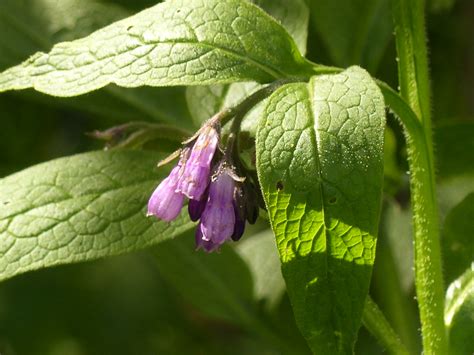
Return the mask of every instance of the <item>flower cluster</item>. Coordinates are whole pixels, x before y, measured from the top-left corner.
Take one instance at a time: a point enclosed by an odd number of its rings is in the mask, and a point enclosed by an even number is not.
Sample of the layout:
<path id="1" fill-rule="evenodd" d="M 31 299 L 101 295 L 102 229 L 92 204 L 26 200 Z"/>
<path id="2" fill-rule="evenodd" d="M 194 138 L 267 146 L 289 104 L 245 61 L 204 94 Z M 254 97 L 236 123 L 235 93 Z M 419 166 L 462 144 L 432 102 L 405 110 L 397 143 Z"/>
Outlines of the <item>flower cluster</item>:
<path id="1" fill-rule="evenodd" d="M 148 215 L 152 215 L 165 221 L 172 221 L 178 216 L 183 206 L 185 197 L 189 198 L 188 210 L 191 220 L 196 221 L 200 220 L 196 230 L 196 246 L 210 252 L 217 250 L 223 243 L 229 240 L 239 241 L 244 231 L 246 221 L 254 224 L 258 216 L 258 207 L 255 203 L 256 195 L 254 186 L 245 179 L 237 177 L 235 168 L 226 154 L 219 159 L 215 159 L 219 156 L 220 127 L 218 122 L 212 121 L 201 128 L 197 136 L 182 149 L 178 163 L 172 170 L 168 177 L 164 179 L 154 191 L 148 203 Z"/>

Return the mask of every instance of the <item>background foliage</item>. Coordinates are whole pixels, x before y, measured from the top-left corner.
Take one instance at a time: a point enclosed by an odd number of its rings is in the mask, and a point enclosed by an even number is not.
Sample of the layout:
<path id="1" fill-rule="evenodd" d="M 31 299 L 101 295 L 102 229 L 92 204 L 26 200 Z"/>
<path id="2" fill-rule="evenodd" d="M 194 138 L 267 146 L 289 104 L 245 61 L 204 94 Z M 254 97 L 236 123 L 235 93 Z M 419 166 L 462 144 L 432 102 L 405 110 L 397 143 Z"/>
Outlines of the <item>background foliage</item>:
<path id="1" fill-rule="evenodd" d="M 84 264 L 66 266 L 22 275 L 0 285 L 0 353 L 5 354 L 76 354 L 217 353 L 277 354 L 282 349 L 291 349 L 291 353 L 309 352 L 297 330 L 281 276 L 274 240 L 263 220 L 234 247 L 226 246 L 220 254 L 209 256 L 193 252 L 191 235 L 165 242 L 157 249 Z M 205 115 L 199 110 L 222 108 L 222 91 L 247 91 L 242 84 L 208 87 L 218 99 L 199 109 L 196 89 L 174 88 L 147 88 L 125 89 L 113 86 L 76 98 L 54 98 L 28 90 L 0 95 L 0 118 L 2 126 L 0 144 L 0 177 L 47 160 L 102 148 L 99 143 L 85 136 L 86 132 L 134 120 L 175 123 L 186 129 L 195 129 Z M 469 34 L 474 32 L 474 6 L 470 0 L 451 1 L 431 0 L 428 21 L 428 33 L 430 45 L 435 143 L 443 232 L 443 254 L 447 285 L 462 275 L 472 257 L 472 202 L 474 187 L 473 137 L 474 133 L 474 52 Z M 315 61 L 344 67 L 357 63 L 396 88 L 396 67 L 389 1 L 307 0 L 298 2 L 298 16 L 290 17 L 296 12 L 283 6 L 267 7 L 265 1 L 255 1 L 275 17 L 289 20 L 285 25 L 297 40 L 299 48 Z M 371 287 L 371 294 L 410 349 L 419 349 L 418 324 L 411 267 L 412 249 L 404 141 L 398 124 L 390 115 L 386 132 L 384 202 L 378 249 Z M 82 37 L 96 29 L 153 5 L 154 1 L 3 0 L 0 4 L 0 71 L 18 63 L 37 51 L 47 51 L 57 42 Z M 361 328 L 355 353 L 376 354 L 382 352 L 365 329 Z M 453 328 L 465 321 L 461 314 L 453 323 Z M 307 42 L 301 24 L 308 24 Z"/>

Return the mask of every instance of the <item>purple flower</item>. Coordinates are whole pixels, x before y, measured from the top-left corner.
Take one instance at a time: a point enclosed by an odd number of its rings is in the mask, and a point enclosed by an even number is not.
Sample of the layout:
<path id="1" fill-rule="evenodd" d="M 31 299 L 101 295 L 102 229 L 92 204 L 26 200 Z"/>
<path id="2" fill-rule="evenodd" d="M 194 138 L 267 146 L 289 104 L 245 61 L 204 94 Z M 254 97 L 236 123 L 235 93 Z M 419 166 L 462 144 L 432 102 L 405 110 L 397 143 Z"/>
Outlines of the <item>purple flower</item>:
<path id="1" fill-rule="evenodd" d="M 215 243 L 211 241 L 207 241 L 203 239 L 203 235 L 201 230 L 200 225 L 196 228 L 195 235 L 196 249 L 198 250 L 202 248 L 204 250 L 207 252 L 212 252 L 218 249 L 220 245 Z"/>
<path id="2" fill-rule="evenodd" d="M 185 163 L 189 155 L 189 149 L 185 148 L 182 152 L 179 162 L 172 170 L 168 177 L 163 180 L 154 191 L 149 199 L 147 216 L 153 215 L 160 219 L 168 222 L 174 220 L 179 214 L 182 208 L 184 200 L 184 195 L 176 191 L 177 186 L 180 177 L 183 173 Z"/>
<path id="3" fill-rule="evenodd" d="M 202 241 L 213 243 L 213 248 L 222 245 L 225 241 L 230 240 L 234 233 L 235 225 L 234 191 L 235 187 L 235 181 L 229 174 L 228 169 L 224 168 L 218 170 L 215 180 L 211 182 L 209 189 L 209 194 L 206 206 L 201 216 L 201 221 L 198 227 Z"/>
<path id="4" fill-rule="evenodd" d="M 239 241 L 242 236 L 244 232 L 245 228 L 245 220 L 240 212 L 238 207 L 234 204 L 235 219 L 234 230 L 232 235 L 231 238 L 233 241 Z"/>
<path id="5" fill-rule="evenodd" d="M 200 201 L 209 183 L 210 178 L 211 164 L 213 158 L 219 141 L 219 132 L 215 125 L 210 124 L 203 127 L 196 141 L 193 146 L 190 156 L 186 163 L 183 174 L 180 178 L 176 191 L 185 195 L 190 199 Z"/>
<path id="6" fill-rule="evenodd" d="M 188 205 L 188 211 L 190 218 L 192 221 L 196 221 L 200 219 L 203 212 L 206 206 L 206 205 L 208 198 L 208 189 L 207 189 L 204 194 L 201 198 L 201 200 L 194 200 L 190 199 Z"/>

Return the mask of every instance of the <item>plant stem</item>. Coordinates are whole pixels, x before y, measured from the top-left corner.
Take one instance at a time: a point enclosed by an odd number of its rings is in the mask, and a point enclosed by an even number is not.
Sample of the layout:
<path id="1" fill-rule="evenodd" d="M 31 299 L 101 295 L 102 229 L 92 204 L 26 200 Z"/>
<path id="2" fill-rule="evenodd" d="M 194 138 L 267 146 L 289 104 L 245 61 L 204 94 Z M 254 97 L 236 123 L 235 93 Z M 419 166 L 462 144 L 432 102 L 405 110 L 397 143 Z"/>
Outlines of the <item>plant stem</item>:
<path id="1" fill-rule="evenodd" d="M 299 82 L 305 81 L 305 79 L 297 78 L 286 78 L 275 81 L 260 89 L 255 92 L 246 98 L 241 102 L 235 106 L 223 110 L 216 115 L 220 121 L 222 126 L 223 126 L 232 119 L 234 118 L 233 128 L 238 127 L 245 116 L 253 107 L 261 101 L 265 99 L 269 96 L 276 90 L 283 85 L 290 83 Z"/>
<path id="2" fill-rule="evenodd" d="M 444 290 L 442 274 L 438 213 L 436 196 L 432 142 L 428 61 L 425 35 L 424 0 L 392 0 L 398 58 L 399 83 L 401 95 L 407 102 L 419 120 L 421 131 L 417 130 L 416 135 L 407 135 L 407 144 L 411 176 L 410 182 L 411 186 L 415 248 L 415 281 L 421 320 L 424 354 L 448 354 L 448 349 L 445 326 L 443 318 L 444 306 Z"/>
<path id="3" fill-rule="evenodd" d="M 362 319 L 364 325 L 377 339 L 380 343 L 389 353 L 399 355 L 406 355 L 410 353 L 401 342 L 398 336 L 392 328 L 374 301 L 368 295 L 366 301 L 364 308 Z"/>

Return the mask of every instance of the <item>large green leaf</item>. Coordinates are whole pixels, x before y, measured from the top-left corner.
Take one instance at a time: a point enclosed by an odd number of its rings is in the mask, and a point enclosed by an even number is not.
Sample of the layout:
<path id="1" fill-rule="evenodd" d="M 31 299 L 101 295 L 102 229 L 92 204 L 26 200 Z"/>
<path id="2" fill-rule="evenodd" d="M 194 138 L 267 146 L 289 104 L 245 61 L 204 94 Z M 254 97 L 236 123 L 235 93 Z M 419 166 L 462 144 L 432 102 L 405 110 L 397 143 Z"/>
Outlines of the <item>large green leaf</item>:
<path id="1" fill-rule="evenodd" d="M 235 83 L 228 85 L 194 86 L 187 88 L 186 97 L 191 114 L 195 123 L 199 126 L 215 113 L 226 107 L 234 105 L 246 97 L 260 86 L 255 83 Z M 308 32 L 309 11 L 303 0 L 296 0 L 289 2 L 285 0 L 256 0 L 252 1 L 259 6 L 278 21 L 288 32 L 293 38 L 302 54 L 306 54 L 306 44 Z M 255 111 L 251 116 L 246 118 L 243 129 L 254 132 L 256 128 L 256 117 L 260 117 Z"/>
<path id="2" fill-rule="evenodd" d="M 59 41 L 72 40 L 82 37 L 106 25 L 130 15 L 129 12 L 113 4 L 94 0 L 65 0 L 61 1 L 51 0 L 34 1 L 20 0 L 6 0 L 0 2 L 0 67 L 0 71 L 24 60 L 37 51 L 49 51 L 53 45 Z M 186 108 L 183 88 L 141 88 L 127 89 L 114 86 L 109 86 L 103 89 L 85 96 L 70 98 L 55 98 L 29 91 L 17 95 L 25 99 L 43 102 L 50 106 L 63 106 L 70 107 L 107 118 L 113 122 L 118 122 L 136 120 L 153 120 L 173 122 L 179 121 L 180 124 L 190 123 L 189 114 Z"/>
<path id="3" fill-rule="evenodd" d="M 61 96 L 75 96 L 99 89 L 111 83 L 125 87 L 187 85 L 205 84 L 252 80 L 266 82 L 281 77 L 300 75 L 309 71 L 311 67 L 301 56 L 294 42 L 282 26 L 256 6 L 242 0 L 202 0 L 190 1 L 174 0 L 159 4 L 138 14 L 101 29 L 82 39 L 55 45 L 49 54 L 37 53 L 25 62 L 0 74 L 0 91 L 30 88 L 52 95 Z"/>
<path id="4" fill-rule="evenodd" d="M 385 114 L 383 98 L 377 86 L 365 71 L 357 67 L 353 67 L 338 75 L 314 77 L 309 83 L 299 83 L 283 86 L 270 97 L 257 132 L 257 168 L 272 227 L 276 237 L 284 276 L 297 323 L 314 352 L 328 354 L 351 353 L 356 337 L 368 288 L 374 259 L 383 179 L 383 140 Z"/>
<path id="5" fill-rule="evenodd" d="M 464 273 L 449 286 L 446 296 L 445 313 L 445 323 L 449 333 L 451 354 L 456 355 L 472 354 L 474 351 L 474 343 L 472 335 L 474 320 L 474 262 Z"/>
<path id="6" fill-rule="evenodd" d="M 147 199 L 163 173 L 157 174 L 153 171 L 157 158 L 153 153 L 119 151 L 88 153 L 55 160 L 35 166 L 0 180 L 0 280 L 31 270 L 62 264 L 84 261 L 129 252 L 153 245 L 183 232 L 192 226 L 185 215 L 171 224 L 145 217 Z"/>

